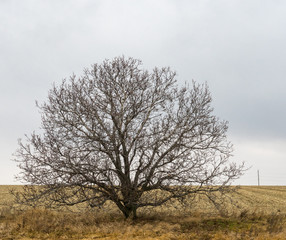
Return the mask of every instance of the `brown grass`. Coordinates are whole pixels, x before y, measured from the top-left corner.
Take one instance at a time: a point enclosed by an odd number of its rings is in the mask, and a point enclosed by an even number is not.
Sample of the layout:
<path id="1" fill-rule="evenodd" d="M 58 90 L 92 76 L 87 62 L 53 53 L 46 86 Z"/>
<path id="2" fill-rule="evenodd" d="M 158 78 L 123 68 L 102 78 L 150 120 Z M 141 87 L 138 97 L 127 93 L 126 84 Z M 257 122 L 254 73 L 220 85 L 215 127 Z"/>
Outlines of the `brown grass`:
<path id="1" fill-rule="evenodd" d="M 13 204 L 12 198 L 9 192 L 9 187 L 5 186 L 0 186 L 0 239 L 6 240 L 17 239 L 106 239 L 159 239 L 163 240 L 171 239 L 176 240 L 199 239 L 203 240 L 212 239 L 286 239 L 286 232 L 285 228 L 286 218 L 286 187 L 242 187 L 239 192 L 230 196 L 232 201 L 236 205 L 231 207 L 231 211 L 228 210 L 229 215 L 225 217 L 221 217 L 212 205 L 208 203 L 205 199 L 201 197 L 196 199 L 194 204 L 188 209 L 180 209 L 179 206 L 166 206 L 155 209 L 145 209 L 145 211 L 139 211 L 139 219 L 135 221 L 125 220 L 115 208 L 110 211 L 96 209 L 89 211 L 79 211 L 75 212 L 64 210 L 55 211 L 46 209 L 29 209 L 21 210 Z M 21 186 L 15 186 L 20 190 Z"/>

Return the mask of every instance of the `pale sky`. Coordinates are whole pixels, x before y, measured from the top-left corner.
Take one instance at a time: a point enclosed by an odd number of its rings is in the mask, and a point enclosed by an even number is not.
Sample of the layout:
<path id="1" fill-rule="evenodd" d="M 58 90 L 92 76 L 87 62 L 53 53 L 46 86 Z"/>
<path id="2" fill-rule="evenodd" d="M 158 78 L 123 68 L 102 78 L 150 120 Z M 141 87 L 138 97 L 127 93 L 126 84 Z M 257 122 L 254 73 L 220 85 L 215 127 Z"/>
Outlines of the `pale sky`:
<path id="1" fill-rule="evenodd" d="M 74 73 L 80 76 L 84 68 L 111 58 L 123 55 L 141 59 L 145 68 L 169 66 L 178 73 L 178 82 L 182 83 L 194 80 L 200 83 L 207 82 L 211 90 L 216 116 L 229 122 L 228 138 L 233 142 L 235 148 L 234 155 L 230 160 L 237 162 L 245 161 L 246 165 L 251 168 L 243 177 L 233 184 L 257 185 L 257 170 L 260 170 L 260 182 L 264 185 L 286 185 L 286 60 L 286 1 L 282 0 L 166 0 L 71 0 L 67 1 L 49 0 L 0 0 L 0 159 L 1 163 L 0 174 L 0 184 L 18 184 L 14 177 L 19 172 L 12 155 L 18 147 L 17 140 L 25 135 L 38 130 L 40 126 L 40 116 L 34 101 L 44 102 L 53 83 L 58 83 Z"/>

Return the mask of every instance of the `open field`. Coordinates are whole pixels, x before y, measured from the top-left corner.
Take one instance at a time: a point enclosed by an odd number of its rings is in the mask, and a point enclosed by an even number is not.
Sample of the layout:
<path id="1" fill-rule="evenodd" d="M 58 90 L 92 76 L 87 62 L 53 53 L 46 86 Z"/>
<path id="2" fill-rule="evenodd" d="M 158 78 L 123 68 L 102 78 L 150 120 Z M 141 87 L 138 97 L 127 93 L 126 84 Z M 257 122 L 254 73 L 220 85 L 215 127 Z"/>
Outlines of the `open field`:
<path id="1" fill-rule="evenodd" d="M 122 216 L 114 208 L 109 211 L 97 209 L 90 211 L 72 211 L 66 210 L 56 211 L 41 209 L 31 209 L 21 210 L 13 204 L 13 199 L 9 192 L 10 186 L 0 186 L 0 239 L 6 240 L 11 239 L 102 239 L 110 240 L 115 239 L 174 239 L 202 239 L 286 239 L 286 187 L 278 186 L 242 186 L 237 193 L 232 194 L 229 198 L 234 205 L 227 204 L 225 208 L 227 215 L 222 217 L 216 209 L 207 201 L 202 197 L 195 199 L 194 203 L 184 208 L 177 206 L 166 206 L 155 209 L 147 209 L 143 212 L 139 212 L 139 219 L 135 221 L 129 220 L 124 220 Z M 15 186 L 15 188 L 20 190 L 22 186 Z"/>

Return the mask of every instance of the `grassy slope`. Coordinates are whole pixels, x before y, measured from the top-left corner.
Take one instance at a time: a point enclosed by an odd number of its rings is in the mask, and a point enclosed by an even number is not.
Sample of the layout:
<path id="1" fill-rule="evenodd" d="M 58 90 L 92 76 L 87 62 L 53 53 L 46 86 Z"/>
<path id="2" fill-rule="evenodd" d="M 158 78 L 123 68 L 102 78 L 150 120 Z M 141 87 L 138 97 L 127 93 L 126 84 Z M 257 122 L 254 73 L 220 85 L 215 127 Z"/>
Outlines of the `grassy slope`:
<path id="1" fill-rule="evenodd" d="M 106 212 L 102 210 L 96 210 L 92 212 L 79 213 L 32 209 L 19 212 L 14 210 L 11 196 L 9 193 L 9 186 L 0 186 L 0 239 L 128 239 L 222 239 L 286 239 L 286 230 L 284 230 L 286 215 L 286 187 L 263 186 L 259 187 L 244 186 L 237 193 L 230 196 L 235 205 L 229 217 L 221 217 L 209 203 L 202 198 L 196 200 L 196 204 L 188 209 L 182 209 L 174 207 L 169 208 L 165 207 L 150 210 L 145 213 L 141 213 L 141 218 L 135 222 L 129 220 L 125 221 L 116 211 L 111 212 Z M 20 185 L 15 188 L 21 189 Z"/>

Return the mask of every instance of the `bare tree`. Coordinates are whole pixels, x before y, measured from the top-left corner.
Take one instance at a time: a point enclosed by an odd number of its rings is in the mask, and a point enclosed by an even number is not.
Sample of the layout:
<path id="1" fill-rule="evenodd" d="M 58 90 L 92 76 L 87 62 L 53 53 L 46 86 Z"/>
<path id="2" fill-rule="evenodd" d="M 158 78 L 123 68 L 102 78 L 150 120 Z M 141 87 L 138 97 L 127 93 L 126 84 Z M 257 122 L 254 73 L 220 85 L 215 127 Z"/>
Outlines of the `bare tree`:
<path id="1" fill-rule="evenodd" d="M 85 202 L 92 207 L 103 205 L 107 201 L 113 201 L 127 219 L 132 213 L 136 218 L 136 209 L 147 206 L 159 206 L 172 199 L 180 199 L 192 194 L 205 193 L 224 190 L 231 182 L 242 174 L 243 166 L 228 162 L 232 152 L 232 144 L 226 140 L 227 122 L 219 120 L 212 112 L 210 91 L 207 86 L 195 83 L 179 88 L 175 78 L 176 74 L 168 68 L 155 69 L 151 72 L 141 69 L 141 60 L 119 57 L 112 60 L 107 60 L 100 64 L 93 65 L 91 69 L 86 69 L 82 77 L 71 76 L 69 81 L 64 80 L 60 86 L 55 86 L 49 91 L 48 100 L 41 105 L 37 104 L 42 113 L 42 134 L 33 133 L 24 143 L 20 141 L 16 156 L 21 171 L 20 178 L 30 184 L 22 197 L 27 200 L 48 199 L 54 204 L 71 205 Z M 36 184 L 42 187 L 33 188 Z"/>

